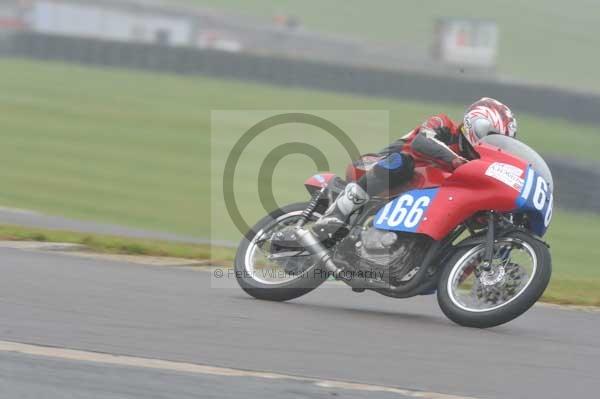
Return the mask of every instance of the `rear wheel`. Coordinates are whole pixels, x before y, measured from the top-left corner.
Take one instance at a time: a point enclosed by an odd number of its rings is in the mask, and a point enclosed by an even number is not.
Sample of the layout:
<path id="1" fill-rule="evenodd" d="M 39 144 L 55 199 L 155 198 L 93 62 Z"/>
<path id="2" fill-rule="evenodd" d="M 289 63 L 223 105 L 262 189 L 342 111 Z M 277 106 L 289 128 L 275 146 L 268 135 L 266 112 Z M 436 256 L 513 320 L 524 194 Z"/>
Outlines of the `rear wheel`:
<path id="1" fill-rule="evenodd" d="M 458 324 L 469 327 L 486 328 L 493 327 L 510 321 L 527 311 L 541 296 L 548 285 L 551 274 L 551 257 L 546 245 L 528 234 L 515 232 L 507 236 L 497 239 L 494 246 L 494 258 L 491 266 L 488 270 L 484 269 L 486 245 L 480 244 L 459 250 L 448 263 L 440 279 L 438 287 L 438 304 L 447 317 Z"/>
<path id="2" fill-rule="evenodd" d="M 271 238 L 281 232 L 290 232 L 301 217 L 302 212 L 306 209 L 308 203 L 297 203 L 280 208 L 258 222 L 240 243 L 235 260 L 236 279 L 243 290 L 255 298 L 276 301 L 286 301 L 302 296 L 313 290 L 324 282 L 328 277 L 327 272 L 319 266 L 316 258 L 300 248 L 280 248 L 272 245 Z M 321 216 L 315 212 L 309 223 L 316 221 Z"/>

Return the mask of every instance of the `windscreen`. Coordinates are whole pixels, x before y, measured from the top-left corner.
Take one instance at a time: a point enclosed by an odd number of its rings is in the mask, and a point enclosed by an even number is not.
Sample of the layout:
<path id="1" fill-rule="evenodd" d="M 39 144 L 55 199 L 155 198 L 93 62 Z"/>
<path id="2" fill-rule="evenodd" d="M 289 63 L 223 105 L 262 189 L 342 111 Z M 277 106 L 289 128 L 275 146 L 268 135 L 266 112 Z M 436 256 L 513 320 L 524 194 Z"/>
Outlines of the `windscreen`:
<path id="1" fill-rule="evenodd" d="M 541 156 L 529 146 L 522 142 L 507 136 L 496 134 L 485 136 L 481 141 L 482 142 L 500 148 L 505 151 L 528 162 L 538 174 L 542 176 L 550 186 L 550 190 L 553 191 L 554 187 L 552 175 L 550 169 L 547 164 Z"/>

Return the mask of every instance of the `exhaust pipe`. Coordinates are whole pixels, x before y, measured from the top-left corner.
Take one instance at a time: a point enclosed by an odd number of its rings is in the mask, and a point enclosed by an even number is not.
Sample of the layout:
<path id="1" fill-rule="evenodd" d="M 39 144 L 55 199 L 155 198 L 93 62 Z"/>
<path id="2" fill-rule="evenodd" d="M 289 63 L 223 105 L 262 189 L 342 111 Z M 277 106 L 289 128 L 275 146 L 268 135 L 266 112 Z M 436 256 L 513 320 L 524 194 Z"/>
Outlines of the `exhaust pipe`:
<path id="1" fill-rule="evenodd" d="M 324 265 L 328 272 L 332 273 L 336 279 L 343 279 L 343 270 L 337 267 L 333 261 L 329 252 L 311 231 L 303 228 L 298 228 L 297 230 L 298 240 L 302 246 L 312 254 L 317 257 L 319 262 Z"/>

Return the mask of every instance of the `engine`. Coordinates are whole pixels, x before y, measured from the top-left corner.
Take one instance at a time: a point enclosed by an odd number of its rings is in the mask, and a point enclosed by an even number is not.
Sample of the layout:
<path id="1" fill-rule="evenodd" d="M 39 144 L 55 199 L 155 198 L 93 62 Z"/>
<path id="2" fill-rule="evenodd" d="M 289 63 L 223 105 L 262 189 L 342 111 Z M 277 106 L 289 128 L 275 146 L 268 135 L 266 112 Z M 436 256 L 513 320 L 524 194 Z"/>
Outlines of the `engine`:
<path id="1" fill-rule="evenodd" d="M 359 240 L 355 244 L 357 255 L 362 258 L 368 260 L 381 266 L 387 266 L 399 255 L 406 249 L 396 232 L 384 231 L 373 228 L 368 228 L 361 231 Z"/>
<path id="2" fill-rule="evenodd" d="M 342 255 L 354 270 L 375 271 L 379 275 L 384 275 L 391 283 L 396 284 L 410 279 L 419 267 L 431 242 L 430 238 L 418 234 L 414 234 L 381 230 L 371 227 L 357 226 L 352 231 L 346 242 L 342 251 L 338 251 L 338 255 Z"/>

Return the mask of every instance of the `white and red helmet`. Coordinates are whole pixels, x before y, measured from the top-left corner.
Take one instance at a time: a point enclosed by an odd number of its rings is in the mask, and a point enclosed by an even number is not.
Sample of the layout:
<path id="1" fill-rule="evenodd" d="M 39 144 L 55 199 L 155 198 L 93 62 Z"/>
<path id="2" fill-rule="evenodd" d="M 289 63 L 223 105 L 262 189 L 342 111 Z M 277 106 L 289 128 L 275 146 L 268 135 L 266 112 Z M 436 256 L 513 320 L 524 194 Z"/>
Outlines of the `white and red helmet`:
<path id="1" fill-rule="evenodd" d="M 466 111 L 463 122 L 462 132 L 471 145 L 475 145 L 484 137 L 490 134 L 500 134 L 515 138 L 517 131 L 517 122 L 512 112 L 505 104 L 493 99 L 484 97 L 473 104 Z"/>

